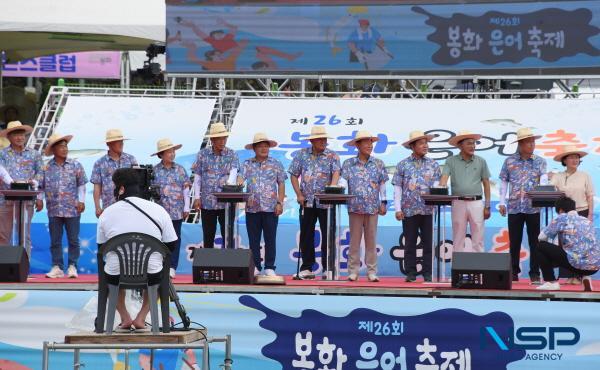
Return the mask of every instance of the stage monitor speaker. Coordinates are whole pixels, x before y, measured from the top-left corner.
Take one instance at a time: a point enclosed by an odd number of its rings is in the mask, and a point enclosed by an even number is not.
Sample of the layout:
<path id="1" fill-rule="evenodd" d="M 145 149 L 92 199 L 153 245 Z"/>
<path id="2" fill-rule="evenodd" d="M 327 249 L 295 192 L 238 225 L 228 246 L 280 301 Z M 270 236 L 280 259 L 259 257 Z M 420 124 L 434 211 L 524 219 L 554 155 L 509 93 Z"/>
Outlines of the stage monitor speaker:
<path id="1" fill-rule="evenodd" d="M 28 255 L 24 248 L 20 246 L 0 246 L 0 282 L 26 282 L 29 272 L 29 267 L 30 267 Z"/>
<path id="2" fill-rule="evenodd" d="M 456 288 L 473 289 L 497 289 L 510 290 L 512 286 L 512 278 L 510 253 L 484 253 L 454 252 L 452 258 L 452 287 Z"/>
<path id="3" fill-rule="evenodd" d="M 254 279 L 254 270 L 255 268 L 251 250 L 245 249 L 225 249 L 203 248 L 198 248 L 194 250 L 193 265 L 193 282 L 196 284 L 221 283 L 232 284 L 252 284 Z"/>

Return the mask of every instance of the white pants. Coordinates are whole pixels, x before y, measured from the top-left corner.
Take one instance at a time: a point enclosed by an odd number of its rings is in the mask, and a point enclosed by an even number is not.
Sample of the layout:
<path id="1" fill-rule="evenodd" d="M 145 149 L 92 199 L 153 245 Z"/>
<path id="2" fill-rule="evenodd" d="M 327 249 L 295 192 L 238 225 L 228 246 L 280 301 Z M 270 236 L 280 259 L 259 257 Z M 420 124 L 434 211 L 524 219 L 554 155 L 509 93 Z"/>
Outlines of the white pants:
<path id="1" fill-rule="evenodd" d="M 465 240 L 467 229 L 467 222 L 469 225 L 471 237 L 472 251 L 477 252 L 484 252 L 484 247 L 483 243 L 484 235 L 484 206 L 481 200 L 468 201 L 466 200 L 452 200 L 452 211 L 453 251 L 460 252 L 465 251 Z"/>
<path id="2" fill-rule="evenodd" d="M 371 215 L 365 214 L 349 213 L 350 241 L 350 245 L 348 257 L 348 270 L 349 274 L 359 274 L 361 260 L 360 255 L 360 247 L 364 235 L 365 260 L 368 274 L 377 274 L 377 255 L 376 238 L 378 218 L 378 214 Z"/>

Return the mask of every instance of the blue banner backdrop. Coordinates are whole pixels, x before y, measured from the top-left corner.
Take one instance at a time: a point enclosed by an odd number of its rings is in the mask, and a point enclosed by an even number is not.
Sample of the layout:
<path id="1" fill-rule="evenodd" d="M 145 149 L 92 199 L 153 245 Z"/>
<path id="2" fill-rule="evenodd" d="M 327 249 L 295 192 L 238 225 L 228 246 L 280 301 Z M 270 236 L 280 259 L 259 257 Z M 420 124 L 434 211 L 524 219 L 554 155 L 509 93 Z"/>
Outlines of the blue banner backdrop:
<path id="1" fill-rule="evenodd" d="M 208 5 L 192 1 L 174 1 L 167 5 L 167 68 L 170 73 L 235 72 L 403 71 L 453 71 L 476 70 L 497 74 L 502 70 L 561 68 L 567 73 L 576 73 L 578 67 L 597 67 L 597 57 L 600 53 L 600 4 L 596 1 L 556 1 L 473 4 L 445 4 L 413 6 L 404 2 L 400 5 L 387 4 L 369 5 L 365 0 L 364 5 L 284 4 L 260 4 Z"/>

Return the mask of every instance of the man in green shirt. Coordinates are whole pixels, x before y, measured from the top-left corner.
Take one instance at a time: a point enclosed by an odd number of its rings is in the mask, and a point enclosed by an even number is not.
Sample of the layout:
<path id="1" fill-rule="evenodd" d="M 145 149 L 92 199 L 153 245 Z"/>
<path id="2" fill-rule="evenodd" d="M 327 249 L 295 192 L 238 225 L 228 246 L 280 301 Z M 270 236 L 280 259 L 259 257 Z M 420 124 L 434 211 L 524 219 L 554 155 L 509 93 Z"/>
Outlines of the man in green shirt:
<path id="1" fill-rule="evenodd" d="M 449 177 L 451 181 L 451 194 L 460 197 L 452 203 L 453 251 L 464 252 L 467 223 L 470 229 L 472 250 L 478 252 L 484 252 L 484 220 L 490 218 L 490 173 L 486 161 L 481 157 L 475 155 L 476 141 L 480 139 L 481 135 L 472 133 L 468 131 L 462 131 L 448 141 L 450 145 L 460 148 L 459 154 L 449 157 L 445 163 L 440 182 L 440 186 L 446 186 Z M 485 203 L 481 201 L 484 195 Z"/>

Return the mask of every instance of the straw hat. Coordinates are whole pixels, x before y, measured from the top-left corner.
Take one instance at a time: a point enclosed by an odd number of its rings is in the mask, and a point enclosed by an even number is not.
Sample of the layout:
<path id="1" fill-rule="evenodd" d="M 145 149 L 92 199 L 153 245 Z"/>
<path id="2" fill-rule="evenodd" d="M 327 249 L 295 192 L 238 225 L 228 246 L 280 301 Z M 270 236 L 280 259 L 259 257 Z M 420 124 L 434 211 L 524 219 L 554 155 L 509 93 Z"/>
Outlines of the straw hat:
<path id="1" fill-rule="evenodd" d="M 106 131 L 106 135 L 105 142 L 108 143 L 117 141 L 130 140 L 126 138 L 125 138 L 122 131 L 119 129 L 110 129 Z"/>
<path id="2" fill-rule="evenodd" d="M 468 139 L 479 140 L 482 136 L 483 135 L 472 133 L 471 131 L 467 130 L 460 130 L 457 135 L 448 140 L 448 143 L 453 146 L 457 147 L 459 142 L 463 140 Z"/>
<path id="3" fill-rule="evenodd" d="M 310 135 L 307 140 L 317 139 L 321 138 L 325 138 L 332 139 L 328 135 L 325 129 L 325 127 L 321 126 L 312 126 Z"/>
<path id="4" fill-rule="evenodd" d="M 553 159 L 558 162 L 562 162 L 563 158 L 569 155 L 574 154 L 578 154 L 580 158 L 586 156 L 588 153 L 584 151 L 580 150 L 574 145 L 564 145 L 561 150 L 561 153 L 556 155 Z"/>
<path id="5" fill-rule="evenodd" d="M 227 137 L 231 134 L 230 133 L 222 122 L 218 122 L 214 123 L 210 126 L 209 133 L 206 137 L 209 138 L 223 137 Z"/>
<path id="6" fill-rule="evenodd" d="M 253 150 L 253 145 L 262 142 L 268 142 L 270 148 L 277 146 L 278 144 L 276 141 L 269 139 L 265 133 L 256 133 L 253 138 L 253 141 L 245 146 L 245 149 L 249 150 Z"/>
<path id="7" fill-rule="evenodd" d="M 73 137 L 73 135 L 62 135 L 57 133 L 53 133 L 48 140 L 48 143 L 44 151 L 44 154 L 49 157 L 52 153 L 52 147 L 56 144 L 62 141 L 67 141 L 65 142 L 69 143 Z"/>
<path id="8" fill-rule="evenodd" d="M 171 140 L 168 138 L 164 138 L 157 141 L 157 150 L 155 153 L 151 154 L 151 156 L 155 156 L 162 152 L 172 148 L 175 150 L 181 149 L 182 145 L 183 144 L 176 144 L 178 145 L 173 144 Z"/>
<path id="9" fill-rule="evenodd" d="M 536 140 L 542 137 L 542 135 L 534 135 L 533 131 L 529 128 L 521 128 L 517 130 L 517 139 L 511 143 L 513 143 L 513 144 L 525 139 L 533 137 Z"/>
<path id="10" fill-rule="evenodd" d="M 12 121 L 8 123 L 7 128 L 1 131 L 0 132 L 0 137 L 7 137 L 11 132 L 18 131 L 25 131 L 26 134 L 30 133 L 33 129 L 32 127 L 27 125 L 23 125 L 20 121 Z"/>
<path id="11" fill-rule="evenodd" d="M 361 140 L 365 139 L 369 139 L 369 138 L 374 142 L 378 141 L 380 139 L 376 136 L 373 136 L 369 131 L 361 130 L 362 131 L 358 131 L 354 139 L 345 143 L 345 145 L 350 146 L 356 146 L 356 143 Z"/>
<path id="12" fill-rule="evenodd" d="M 408 140 L 402 144 L 405 148 L 410 149 L 410 144 L 414 142 L 422 139 L 426 139 L 428 142 L 430 141 L 438 135 L 430 134 L 426 135 L 423 131 L 417 130 L 410 132 L 409 136 L 409 140 Z"/>

